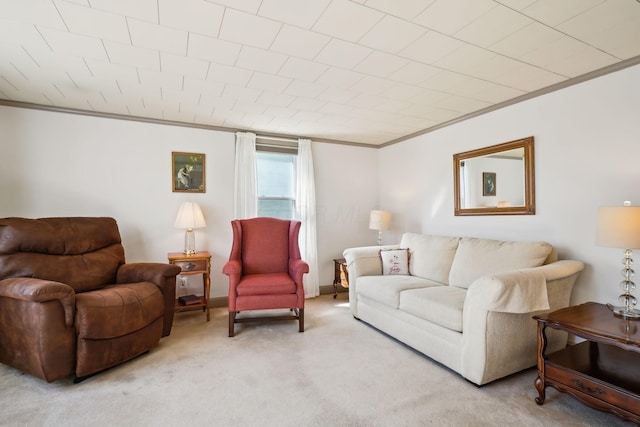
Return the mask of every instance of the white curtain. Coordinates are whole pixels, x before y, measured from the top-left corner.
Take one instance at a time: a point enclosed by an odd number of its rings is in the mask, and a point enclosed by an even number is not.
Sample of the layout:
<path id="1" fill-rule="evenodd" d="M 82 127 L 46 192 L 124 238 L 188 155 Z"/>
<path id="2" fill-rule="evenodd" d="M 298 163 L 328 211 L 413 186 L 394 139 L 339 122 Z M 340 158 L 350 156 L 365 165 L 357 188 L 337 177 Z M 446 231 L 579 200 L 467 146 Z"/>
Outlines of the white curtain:
<path id="1" fill-rule="evenodd" d="M 299 241 L 302 259 L 306 261 L 309 265 L 310 272 L 304 276 L 304 289 L 306 298 L 316 297 L 320 294 L 319 290 L 318 267 L 316 213 L 315 182 L 314 175 L 313 160 L 311 148 L 311 141 L 307 139 L 299 139 L 298 142 L 296 200 L 296 219 L 302 222 Z"/>
<path id="2" fill-rule="evenodd" d="M 236 139 L 235 173 L 234 184 L 234 219 L 245 219 L 257 216 L 257 190 L 256 167 L 256 135 L 252 133 L 248 133 L 236 132 Z"/>

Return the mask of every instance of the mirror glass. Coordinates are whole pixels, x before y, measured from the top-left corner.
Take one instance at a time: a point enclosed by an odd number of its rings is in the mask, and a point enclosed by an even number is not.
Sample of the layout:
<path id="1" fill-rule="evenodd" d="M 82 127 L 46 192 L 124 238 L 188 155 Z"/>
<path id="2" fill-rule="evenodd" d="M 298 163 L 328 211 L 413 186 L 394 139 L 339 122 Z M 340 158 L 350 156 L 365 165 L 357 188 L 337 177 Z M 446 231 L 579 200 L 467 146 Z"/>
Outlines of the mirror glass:
<path id="1" fill-rule="evenodd" d="M 512 215 L 516 214 L 531 215 L 535 214 L 534 165 L 533 136 L 518 140 L 457 154 L 453 155 L 454 171 L 455 215 Z"/>

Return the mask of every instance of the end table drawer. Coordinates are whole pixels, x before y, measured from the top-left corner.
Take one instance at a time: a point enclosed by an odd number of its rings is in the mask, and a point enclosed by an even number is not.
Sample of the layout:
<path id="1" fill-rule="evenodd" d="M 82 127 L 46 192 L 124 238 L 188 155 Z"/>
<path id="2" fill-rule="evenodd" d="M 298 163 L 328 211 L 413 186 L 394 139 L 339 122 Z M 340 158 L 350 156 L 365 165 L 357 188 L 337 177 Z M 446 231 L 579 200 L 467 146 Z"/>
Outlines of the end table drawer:
<path id="1" fill-rule="evenodd" d="M 549 377 L 573 390 L 575 390 L 591 397 L 618 407 L 625 408 L 637 407 L 638 403 L 637 399 L 625 392 L 619 391 L 613 386 L 600 383 L 577 373 L 568 372 L 563 368 L 557 368 L 549 363 L 546 368 Z"/>
<path id="2" fill-rule="evenodd" d="M 175 265 L 179 266 L 182 270 L 182 272 L 198 271 L 202 271 L 206 270 L 207 264 L 207 260 L 201 259 L 203 260 L 198 260 L 176 261 Z"/>

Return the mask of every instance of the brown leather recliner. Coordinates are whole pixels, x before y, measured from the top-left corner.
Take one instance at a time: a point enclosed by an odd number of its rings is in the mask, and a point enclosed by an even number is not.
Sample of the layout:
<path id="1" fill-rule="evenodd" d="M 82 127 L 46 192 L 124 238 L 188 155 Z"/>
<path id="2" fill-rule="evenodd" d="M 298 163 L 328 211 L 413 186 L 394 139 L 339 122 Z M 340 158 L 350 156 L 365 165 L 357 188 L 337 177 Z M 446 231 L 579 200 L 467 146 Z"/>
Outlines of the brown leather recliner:
<path id="1" fill-rule="evenodd" d="M 76 381 L 133 358 L 156 346 L 161 337 L 170 335 L 174 315 L 175 279 L 180 270 L 179 266 L 157 263 L 125 263 L 124 251 L 116 221 L 111 218 L 0 218 L 0 362 L 50 382 L 75 374 Z"/>

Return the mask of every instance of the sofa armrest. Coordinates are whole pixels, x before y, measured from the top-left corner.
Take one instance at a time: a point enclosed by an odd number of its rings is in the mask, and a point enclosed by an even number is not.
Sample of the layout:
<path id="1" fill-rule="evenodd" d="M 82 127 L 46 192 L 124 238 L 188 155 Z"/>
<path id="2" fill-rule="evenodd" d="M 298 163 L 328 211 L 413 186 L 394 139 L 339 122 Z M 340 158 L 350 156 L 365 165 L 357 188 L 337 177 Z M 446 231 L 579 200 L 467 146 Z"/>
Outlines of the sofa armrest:
<path id="1" fill-rule="evenodd" d="M 380 249 L 397 249 L 401 246 L 399 245 L 373 246 L 357 247 L 345 249 L 343 255 L 346 261 L 349 277 L 349 298 L 352 314 L 357 317 L 356 297 L 357 281 L 358 277 L 363 276 L 371 276 L 382 275 L 382 263 L 379 254 Z"/>
<path id="2" fill-rule="evenodd" d="M 63 307 L 65 315 L 65 323 L 69 328 L 73 325 L 75 302 L 75 292 L 72 287 L 63 283 L 35 278 L 19 277 L 0 280 L 0 297 L 10 298 L 33 302 L 40 303 L 56 300 L 59 300 Z"/>
<path id="3" fill-rule="evenodd" d="M 156 284 L 162 293 L 165 306 L 163 324 L 163 331 L 162 336 L 168 336 L 171 331 L 173 322 L 176 293 L 176 276 L 181 272 L 181 268 L 176 265 L 161 263 L 130 263 L 121 265 L 117 272 L 116 283 L 119 284 L 145 282 L 150 282 Z"/>
<path id="4" fill-rule="evenodd" d="M 470 286 L 466 296 L 463 311 L 462 364 L 461 369 L 463 376 L 478 384 L 483 384 L 505 375 L 535 365 L 537 336 L 536 326 L 532 315 L 568 306 L 572 289 L 577 277 L 584 267 L 583 262 L 564 260 L 538 267 L 508 272 L 479 278 Z M 566 346 L 566 334 L 557 334 L 549 339 L 548 349 L 550 353 Z M 543 280 L 543 288 L 535 284 L 537 280 Z"/>

